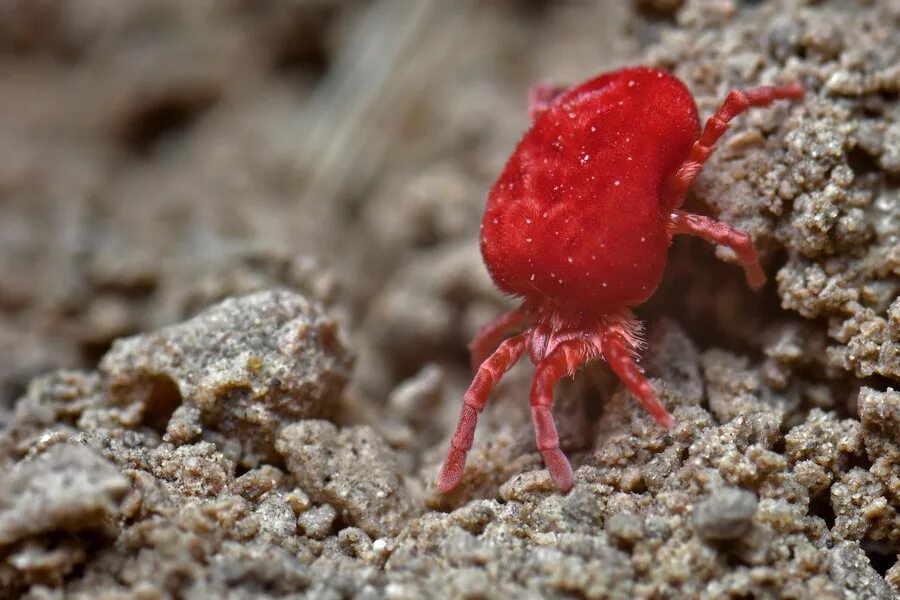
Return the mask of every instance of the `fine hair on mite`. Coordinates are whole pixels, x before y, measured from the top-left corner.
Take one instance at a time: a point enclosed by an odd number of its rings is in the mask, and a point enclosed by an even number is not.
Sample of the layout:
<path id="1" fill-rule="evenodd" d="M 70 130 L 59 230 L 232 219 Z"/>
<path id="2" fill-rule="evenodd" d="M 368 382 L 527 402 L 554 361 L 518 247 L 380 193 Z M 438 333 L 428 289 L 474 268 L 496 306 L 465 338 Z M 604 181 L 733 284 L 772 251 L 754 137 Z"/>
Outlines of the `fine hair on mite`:
<path id="1" fill-rule="evenodd" d="M 692 235 L 733 249 L 751 288 L 760 288 L 767 280 L 750 234 L 707 216 L 682 211 L 687 192 L 733 119 L 750 108 L 803 97 L 804 89 L 797 83 L 731 91 L 702 128 L 693 95 L 679 79 L 662 69 L 639 66 L 608 72 L 569 88 L 545 84 L 535 85 L 529 95 L 530 124 L 489 193 L 481 228 L 480 244 L 484 262 L 498 289 L 522 300 L 518 307 L 493 319 L 475 336 L 469 347 L 475 375 L 464 397 L 458 424 L 436 485 L 439 491 L 448 492 L 460 483 L 479 416 L 490 393 L 506 371 L 526 352 L 535 367 L 530 396 L 536 442 L 553 482 L 564 493 L 574 485 L 573 469 L 562 451 L 551 411 L 555 384 L 589 361 L 602 358 L 660 426 L 669 430 L 675 420 L 659 400 L 636 360 L 642 345 L 640 324 L 630 309 L 647 301 L 660 283 L 672 238 L 677 234 Z"/>

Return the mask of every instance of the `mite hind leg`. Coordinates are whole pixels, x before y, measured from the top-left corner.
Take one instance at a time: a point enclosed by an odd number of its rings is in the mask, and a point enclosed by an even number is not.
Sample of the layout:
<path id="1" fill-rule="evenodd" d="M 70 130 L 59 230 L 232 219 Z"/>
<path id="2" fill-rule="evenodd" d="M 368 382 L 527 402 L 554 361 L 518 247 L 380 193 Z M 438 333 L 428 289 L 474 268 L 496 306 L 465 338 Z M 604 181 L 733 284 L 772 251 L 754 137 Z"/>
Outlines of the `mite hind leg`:
<path id="1" fill-rule="evenodd" d="M 501 343 L 495 352 L 482 363 L 464 396 L 464 401 L 456 431 L 451 440 L 451 446 L 437 481 L 437 489 L 443 493 L 453 489 L 461 480 L 465 465 L 467 453 L 472 446 L 478 418 L 486 403 L 490 392 L 504 374 L 521 356 L 525 348 L 527 334 L 520 334 Z"/>
<path id="2" fill-rule="evenodd" d="M 481 328 L 469 344 L 470 359 L 472 370 L 476 371 L 481 364 L 499 345 L 505 337 L 531 323 L 534 317 L 533 309 L 526 303 L 511 311 L 502 314 Z"/>
<path id="3" fill-rule="evenodd" d="M 603 334 L 602 341 L 602 350 L 604 358 L 619 378 L 634 395 L 643 407 L 662 428 L 669 429 L 674 425 L 673 417 L 658 399 L 649 381 L 644 375 L 642 370 L 634 360 L 633 353 L 635 349 L 633 341 L 627 335 L 616 329 L 610 329 Z"/>
<path id="4" fill-rule="evenodd" d="M 537 446 L 552 479 L 558 488 L 563 492 L 569 491 L 573 485 L 574 479 L 572 468 L 567 458 L 560 448 L 558 436 L 552 413 L 554 387 L 563 376 L 573 374 L 587 359 L 583 341 L 577 340 L 569 340 L 558 345 L 551 354 L 538 364 L 532 384 L 530 399 Z"/>

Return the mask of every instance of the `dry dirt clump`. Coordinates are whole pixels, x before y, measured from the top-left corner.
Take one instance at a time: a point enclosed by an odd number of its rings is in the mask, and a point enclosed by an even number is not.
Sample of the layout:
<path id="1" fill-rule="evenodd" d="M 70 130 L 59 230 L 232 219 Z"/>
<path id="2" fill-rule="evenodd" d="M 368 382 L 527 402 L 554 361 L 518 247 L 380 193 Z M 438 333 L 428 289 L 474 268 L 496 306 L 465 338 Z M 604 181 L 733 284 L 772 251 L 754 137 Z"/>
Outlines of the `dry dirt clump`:
<path id="1" fill-rule="evenodd" d="M 743 394 L 743 413 L 720 420 L 706 408 L 704 388 L 716 385 L 701 368 L 710 359 L 697 352 L 684 332 L 672 323 L 661 326 L 647 370 L 672 374 L 655 381 L 679 422 L 673 432 L 662 432 L 621 390 L 612 395 L 606 412 L 595 422 L 592 449 L 578 455 L 575 488 L 566 496 L 557 493 L 548 475 L 535 464 L 449 512 L 427 512 L 421 488 L 430 484 L 432 469 L 416 476 L 380 433 L 368 426 L 343 427 L 311 418 L 283 427 L 276 418 L 265 421 L 277 437 L 275 455 L 246 470 L 234 460 L 247 440 L 247 428 L 215 428 L 198 419 L 193 436 L 184 435 L 181 414 L 203 387 L 190 388 L 161 429 L 138 407 L 123 404 L 116 391 L 130 374 L 139 382 L 144 371 L 62 372 L 34 381 L 4 436 L 3 459 L 9 466 L 0 498 L 0 588 L 6 594 L 53 594 L 52 590 L 97 595 L 126 592 L 277 597 L 299 593 L 319 597 L 402 597 L 533 594 L 625 598 L 666 595 L 709 597 L 779 594 L 803 599 L 812 591 L 824 598 L 891 598 L 895 568 L 884 577 L 875 568 L 897 543 L 898 393 L 863 389 L 859 395 L 861 422 L 815 409 L 798 425 L 784 430 L 785 409 L 757 391 Z M 131 341 L 131 362 L 176 355 L 179 347 L 137 343 L 144 339 L 177 339 L 176 333 L 203 330 L 191 346 L 216 381 L 247 376 L 233 364 L 229 336 L 293 373 L 307 372 L 309 386 L 298 384 L 297 410 L 314 407 L 324 392 L 339 398 L 344 367 L 341 346 L 320 347 L 316 323 L 323 319 L 316 306 L 288 292 L 267 292 L 227 301 L 182 324 Z M 307 328 L 287 356 L 272 349 L 271 340 L 253 336 L 262 313 L 293 332 Z M 766 389 L 761 368 L 720 357 L 717 378 L 743 381 L 748 390 Z M 510 451 L 494 444 L 482 452 L 490 460 Z M 513 439 L 506 444 L 528 454 L 527 443 Z M 279 397 L 263 391 L 262 406 Z M 229 414 L 229 408 L 216 403 L 208 409 Z M 122 353 L 114 347 L 102 364 Z M 181 371 L 168 371 L 178 383 Z"/>
<path id="2" fill-rule="evenodd" d="M 0 544 L 6 546 L 23 539 L 48 532 L 57 531 L 80 532 L 95 529 L 102 531 L 114 524 L 113 518 L 118 514 L 118 503 L 129 488 L 128 481 L 110 464 L 85 447 L 57 444 L 33 459 L 21 462 L 4 474 L 2 481 L 3 498 L 2 503 L 4 519 L 0 523 Z"/>
<path id="3" fill-rule="evenodd" d="M 801 81 L 808 91 L 800 105 L 753 112 L 741 121 L 739 132 L 723 141 L 695 189 L 696 196 L 728 221 L 751 231 L 776 274 L 781 305 L 809 319 L 820 319 L 828 324 L 829 346 L 818 360 L 828 367 L 841 367 L 861 377 L 877 374 L 900 379 L 900 137 L 900 7 L 894 2 L 831 2 L 808 6 L 790 0 L 764 3 L 751 11 L 739 11 L 736 3 L 698 0 L 688 1 L 678 15 L 679 27 L 664 32 L 658 45 L 648 50 L 651 61 L 674 71 L 695 92 L 702 113 L 709 114 L 730 88 L 788 81 Z"/>
<path id="4" fill-rule="evenodd" d="M 186 591 L 184 577 L 196 580 L 198 594 L 226 588 L 229 555 L 245 569 L 264 569 L 287 590 L 310 585 L 310 565 L 323 548 L 310 544 L 331 534 L 338 514 L 357 519 L 372 533 L 398 529 L 397 520 L 412 511 L 401 475 L 390 470 L 391 452 L 376 437 L 358 428 L 334 433 L 355 440 L 339 464 L 329 465 L 352 483 L 365 480 L 371 486 L 348 496 L 338 481 L 323 498 L 319 487 L 308 485 L 309 495 L 282 466 L 285 462 L 307 476 L 313 462 L 303 463 L 304 447 L 285 425 L 301 419 L 336 413 L 350 362 L 335 322 L 316 304 L 288 291 L 272 291 L 226 300 L 184 323 L 116 343 L 95 372 L 59 372 L 34 381 L 20 402 L 0 448 L 5 466 L 0 504 L 0 591 L 4 596 L 46 585 L 58 586 L 75 569 L 85 570 L 69 591 L 153 590 L 172 594 Z M 220 560 L 219 574 L 205 573 L 209 560 Z M 288 561 L 290 573 L 278 572 L 278 561 Z M 249 587 L 273 585 L 248 578 Z M 319 435 L 318 440 L 331 453 L 327 438 Z"/>
<path id="5" fill-rule="evenodd" d="M 186 322 L 155 333 L 117 341 L 100 362 L 99 371 L 107 382 L 114 402 L 122 407 L 122 414 L 134 413 L 137 418 L 166 427 L 165 440 L 175 443 L 195 442 L 202 434 L 219 435 L 241 446 L 234 459 L 251 468 L 263 461 L 271 462 L 275 456 L 275 438 L 283 427 L 299 419 L 332 416 L 337 412 L 340 391 L 348 377 L 350 362 L 338 334 L 337 323 L 304 298 L 290 292 L 263 292 L 239 299 L 228 299 Z"/>
<path id="6" fill-rule="evenodd" d="M 278 452 L 284 457 L 288 469 L 302 489 L 315 501 L 339 506 L 344 521 L 361 529 L 374 538 L 398 532 L 414 512 L 412 499 L 392 452 L 382 437 L 367 426 L 348 427 L 340 431 L 331 423 L 324 421 L 306 421 L 287 427 L 281 432 L 277 445 Z"/>

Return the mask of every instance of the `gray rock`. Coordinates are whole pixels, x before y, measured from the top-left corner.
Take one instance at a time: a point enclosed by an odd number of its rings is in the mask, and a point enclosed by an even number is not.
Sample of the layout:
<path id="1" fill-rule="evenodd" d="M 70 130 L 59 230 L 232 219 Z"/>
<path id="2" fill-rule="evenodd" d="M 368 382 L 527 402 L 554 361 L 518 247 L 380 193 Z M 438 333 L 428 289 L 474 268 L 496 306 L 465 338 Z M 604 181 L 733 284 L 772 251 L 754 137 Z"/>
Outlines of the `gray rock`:
<path id="1" fill-rule="evenodd" d="M 270 534 L 273 538 L 278 540 L 290 537 L 296 533 L 297 525 L 297 518 L 287 499 L 282 494 L 270 493 L 263 496 L 255 512 L 262 531 Z"/>
<path id="2" fill-rule="evenodd" d="M 751 527 L 753 517 L 756 511 L 758 503 L 756 495 L 747 491 L 731 487 L 715 490 L 710 496 L 695 507 L 692 517 L 692 523 L 695 530 L 705 541 L 721 541 L 738 539 L 747 533 Z"/>
<path id="3" fill-rule="evenodd" d="M 613 540 L 626 547 L 632 546 L 637 542 L 644 537 L 644 529 L 642 520 L 636 515 L 628 513 L 621 513 L 612 516 L 605 522 L 605 529 L 607 533 Z"/>
<path id="4" fill-rule="evenodd" d="M 337 510 L 332 506 L 328 504 L 322 504 L 322 505 L 312 508 L 304 512 L 297 520 L 300 530 L 306 535 L 315 540 L 322 540 L 332 533 L 334 523 L 338 515 Z"/>
<path id="5" fill-rule="evenodd" d="M 843 541 L 830 550 L 830 573 L 834 581 L 841 582 L 849 597 L 856 598 L 860 600 L 891 600 L 897 597 L 890 587 L 872 567 L 868 558 L 858 542 L 848 541 Z"/>

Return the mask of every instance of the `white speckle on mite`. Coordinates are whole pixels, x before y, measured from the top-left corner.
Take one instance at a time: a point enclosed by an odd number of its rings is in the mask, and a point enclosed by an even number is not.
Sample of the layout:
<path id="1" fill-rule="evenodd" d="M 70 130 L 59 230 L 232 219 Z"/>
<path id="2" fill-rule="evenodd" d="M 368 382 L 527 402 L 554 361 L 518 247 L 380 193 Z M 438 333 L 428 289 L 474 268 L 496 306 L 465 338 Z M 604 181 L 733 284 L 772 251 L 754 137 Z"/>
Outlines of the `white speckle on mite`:
<path id="1" fill-rule="evenodd" d="M 535 279 L 535 275 L 536 274 L 532 273 L 530 279 L 532 281 L 536 280 Z"/>
<path id="2" fill-rule="evenodd" d="M 596 132 L 596 128 L 595 126 L 591 126 L 591 130 L 592 132 Z"/>
<path id="3" fill-rule="evenodd" d="M 640 240 L 642 243 L 645 242 L 646 239 L 645 236 L 642 236 Z"/>
<path id="4" fill-rule="evenodd" d="M 607 283 L 605 282 L 603 282 L 602 285 L 604 288 L 607 287 Z"/>
<path id="5" fill-rule="evenodd" d="M 569 112 L 568 115 L 570 119 L 575 119 L 577 115 L 575 112 Z"/>
<path id="6" fill-rule="evenodd" d="M 634 159 L 630 156 L 628 156 L 627 159 L 628 161 L 632 161 Z"/>
<path id="7" fill-rule="evenodd" d="M 584 164 L 590 159 L 590 155 L 588 154 L 583 154 L 581 158 L 581 163 Z"/>
<path id="8" fill-rule="evenodd" d="M 628 85 L 630 87 L 634 87 L 636 84 L 637 83 L 633 80 L 629 80 Z"/>
<path id="9" fill-rule="evenodd" d="M 492 221 L 493 224 L 497 224 L 498 222 L 498 218 L 493 218 Z"/>
<path id="10" fill-rule="evenodd" d="M 568 257 L 567 259 L 569 263 L 572 263 L 573 262 L 573 258 L 572 257 Z"/>
<path id="11" fill-rule="evenodd" d="M 526 238 L 526 242 L 529 243 L 533 242 L 532 241 L 532 238 Z"/>
<path id="12" fill-rule="evenodd" d="M 596 260 L 596 255 L 592 255 L 592 260 Z"/>
<path id="13" fill-rule="evenodd" d="M 615 186 L 619 186 L 620 185 L 620 181 L 619 180 L 615 180 L 614 183 Z"/>
<path id="14" fill-rule="evenodd" d="M 526 224 L 531 224 L 531 222 L 532 222 L 530 218 L 526 218 L 525 221 Z"/>

